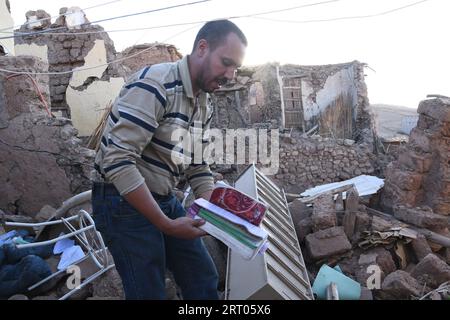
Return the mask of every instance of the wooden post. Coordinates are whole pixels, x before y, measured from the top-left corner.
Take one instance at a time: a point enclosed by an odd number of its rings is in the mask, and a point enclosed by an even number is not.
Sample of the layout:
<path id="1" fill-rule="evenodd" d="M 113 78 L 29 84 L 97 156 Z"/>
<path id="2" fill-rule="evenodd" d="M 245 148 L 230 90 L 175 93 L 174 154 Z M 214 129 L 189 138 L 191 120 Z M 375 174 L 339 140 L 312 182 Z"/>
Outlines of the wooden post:
<path id="1" fill-rule="evenodd" d="M 285 127 L 285 112 L 284 99 L 283 80 L 279 72 L 279 66 L 276 66 L 277 79 L 279 84 L 280 91 L 281 107 L 282 124 L 281 125 L 284 130 Z"/>

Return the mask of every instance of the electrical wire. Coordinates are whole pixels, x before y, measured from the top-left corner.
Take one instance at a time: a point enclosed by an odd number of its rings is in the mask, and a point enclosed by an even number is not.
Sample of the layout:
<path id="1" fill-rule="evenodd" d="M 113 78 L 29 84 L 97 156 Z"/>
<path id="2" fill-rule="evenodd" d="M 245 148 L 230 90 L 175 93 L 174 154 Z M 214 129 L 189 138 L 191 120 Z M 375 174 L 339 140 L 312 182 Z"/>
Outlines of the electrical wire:
<path id="1" fill-rule="evenodd" d="M 78 68 L 71 70 L 59 72 L 36 72 L 32 73 L 24 71 L 17 71 L 0 68 L 0 72 L 8 73 L 13 74 L 18 74 L 41 75 L 57 75 L 70 74 L 76 72 L 95 69 L 101 67 L 106 66 L 126 60 L 141 54 L 154 48 L 161 43 L 156 43 L 151 46 L 147 48 L 135 53 L 128 56 L 111 61 L 104 64 L 88 67 L 84 67 Z M 191 27 L 175 34 L 168 38 L 162 41 L 166 42 L 169 40 L 194 28 L 199 25 L 194 25 L 196 26 Z"/>
<path id="2" fill-rule="evenodd" d="M 124 1 L 122 0 L 113 0 L 115 1 L 110 1 L 105 3 L 101 3 L 93 6 L 81 9 L 82 11 L 86 11 L 91 9 L 108 5 L 114 3 Z M 67 15 L 65 14 L 61 14 L 50 17 L 44 18 L 28 22 L 26 22 L 23 24 L 24 26 L 27 25 L 38 22 L 42 21 L 49 20 L 63 16 Z M 20 28 L 22 25 L 15 25 L 17 26 L 13 26 L 0 29 L 0 31 L 11 30 L 11 29 Z M 0 32 L 0 33 L 4 33 L 5 32 Z"/>
<path id="3" fill-rule="evenodd" d="M 173 9 L 182 7 L 189 6 L 201 3 L 213 1 L 214 0 L 200 0 L 198 1 L 181 4 L 166 7 L 155 9 L 140 12 L 113 17 L 84 23 L 79 25 L 78 27 L 82 27 L 86 25 L 90 25 L 102 22 L 110 21 L 123 18 L 135 16 L 145 14 L 157 12 L 165 10 Z M 0 37 L 0 40 L 3 39 L 18 38 L 16 37 L 30 36 L 48 33 L 48 32 L 68 29 L 68 26 L 60 27 L 59 28 L 49 29 L 33 32 L 17 34 L 11 35 L 13 36 Z"/>
<path id="4" fill-rule="evenodd" d="M 275 22 L 290 23 L 309 23 L 328 22 L 342 20 L 360 19 L 377 17 L 385 15 L 401 10 L 414 6 L 418 5 L 422 3 L 430 1 L 431 0 L 422 0 L 413 3 L 385 11 L 379 13 L 366 15 L 353 16 L 324 19 L 302 20 L 286 20 L 270 18 L 253 16 L 252 18 L 269 21 Z"/>

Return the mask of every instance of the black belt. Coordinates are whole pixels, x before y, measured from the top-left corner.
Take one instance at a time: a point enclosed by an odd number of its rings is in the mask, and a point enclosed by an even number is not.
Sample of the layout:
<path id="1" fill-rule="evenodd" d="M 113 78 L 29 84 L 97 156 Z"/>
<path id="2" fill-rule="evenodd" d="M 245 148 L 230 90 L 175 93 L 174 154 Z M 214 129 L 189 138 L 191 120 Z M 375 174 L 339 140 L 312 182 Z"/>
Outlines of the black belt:
<path id="1" fill-rule="evenodd" d="M 97 182 L 93 182 L 93 184 L 92 188 L 93 192 L 97 193 L 104 197 L 105 196 L 115 196 L 120 195 L 119 191 L 116 188 L 113 183 Z M 151 192 L 153 197 L 156 199 L 154 200 L 159 200 L 163 201 L 171 199 L 173 196 L 173 194 L 163 195 L 153 192 Z"/>

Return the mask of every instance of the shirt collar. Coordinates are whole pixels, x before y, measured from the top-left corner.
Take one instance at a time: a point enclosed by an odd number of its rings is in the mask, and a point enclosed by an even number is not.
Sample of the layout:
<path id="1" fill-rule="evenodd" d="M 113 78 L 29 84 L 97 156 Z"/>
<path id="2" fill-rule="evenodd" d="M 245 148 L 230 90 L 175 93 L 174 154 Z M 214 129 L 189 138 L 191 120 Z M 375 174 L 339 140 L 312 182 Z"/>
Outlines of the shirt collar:
<path id="1" fill-rule="evenodd" d="M 188 56 L 190 55 L 185 55 L 179 62 L 179 70 L 184 89 L 185 92 L 187 97 L 195 100 L 192 85 L 188 63 Z M 200 107 L 206 107 L 207 105 L 208 98 L 208 94 L 202 91 L 201 90 L 198 96 L 198 102 Z"/>
<path id="2" fill-rule="evenodd" d="M 184 89 L 186 94 L 188 98 L 194 99 L 194 97 L 191 79 L 189 70 L 188 61 L 188 56 L 190 55 L 187 55 L 181 59 L 179 63 L 179 70 Z"/>

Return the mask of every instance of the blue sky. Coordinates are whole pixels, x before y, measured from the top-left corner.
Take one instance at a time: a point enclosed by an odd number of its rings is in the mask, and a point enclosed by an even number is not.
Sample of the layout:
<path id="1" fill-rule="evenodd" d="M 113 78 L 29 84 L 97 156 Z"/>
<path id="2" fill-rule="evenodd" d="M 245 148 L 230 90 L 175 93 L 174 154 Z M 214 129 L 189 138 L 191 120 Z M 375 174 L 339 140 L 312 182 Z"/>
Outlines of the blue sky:
<path id="1" fill-rule="evenodd" d="M 304 65 L 341 63 L 356 60 L 367 63 L 371 68 L 366 70 L 370 102 L 400 105 L 415 108 L 421 100 L 431 93 L 450 95 L 450 82 L 446 79 L 450 73 L 450 52 L 447 34 L 450 29 L 450 0 L 431 0 L 381 16 L 362 19 L 351 19 L 323 22 L 297 22 L 309 20 L 319 20 L 376 14 L 407 5 L 420 0 L 338 0 L 330 2 L 256 17 L 242 18 L 233 20 L 247 35 L 249 45 L 244 64 L 251 65 L 269 62 L 291 63 Z M 214 0 L 195 5 L 100 23 L 106 30 L 148 27 L 257 13 L 326 1 L 322 0 L 284 0 L 272 1 Z M 199 25 L 181 26 L 141 31 L 109 33 L 118 51 L 135 44 L 155 41 L 171 43 L 178 47 L 184 55 L 190 52 Z M 194 0 L 166 0 L 162 1 L 120 0 L 85 12 L 90 21 L 186 3 Z M 43 9 L 52 15 L 57 15 L 60 7 L 67 6 L 89 7 L 98 4 L 109 2 L 108 0 L 40 0 L 38 7 L 28 0 L 10 0 L 15 25 L 25 22 L 25 11 Z"/>

